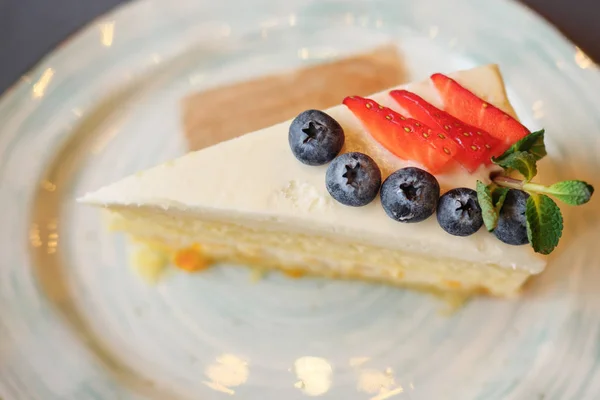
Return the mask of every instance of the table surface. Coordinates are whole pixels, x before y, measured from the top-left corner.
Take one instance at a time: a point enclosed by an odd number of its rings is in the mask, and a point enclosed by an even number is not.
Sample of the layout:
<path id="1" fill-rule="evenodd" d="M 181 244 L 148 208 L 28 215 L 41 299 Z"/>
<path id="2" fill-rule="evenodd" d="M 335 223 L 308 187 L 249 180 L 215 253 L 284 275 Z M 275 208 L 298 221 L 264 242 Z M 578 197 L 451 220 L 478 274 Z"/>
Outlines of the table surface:
<path id="1" fill-rule="evenodd" d="M 0 53 L 2 61 L 0 65 L 0 94 L 5 91 L 47 53 L 71 34 L 93 19 L 120 4 L 125 3 L 130 0 L 0 0 Z M 595 60 L 600 60 L 600 29 L 597 19 L 600 14 L 600 0 L 521 0 L 557 26 L 561 31 Z"/>

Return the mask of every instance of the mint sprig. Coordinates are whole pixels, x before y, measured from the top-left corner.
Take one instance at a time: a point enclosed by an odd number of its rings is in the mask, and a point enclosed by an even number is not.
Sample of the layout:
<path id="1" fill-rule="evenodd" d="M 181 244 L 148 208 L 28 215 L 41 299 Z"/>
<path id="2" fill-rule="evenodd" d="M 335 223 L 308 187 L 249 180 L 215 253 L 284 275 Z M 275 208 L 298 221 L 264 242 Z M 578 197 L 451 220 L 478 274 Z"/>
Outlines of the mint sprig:
<path id="1" fill-rule="evenodd" d="M 514 144 L 500 156 L 492 159 L 494 163 L 502 167 L 506 174 L 494 176 L 492 184 L 486 186 L 478 180 L 477 185 L 478 200 L 482 209 L 484 223 L 489 232 L 496 228 L 500 211 L 507 193 L 511 189 L 523 190 L 530 194 L 526 207 L 526 227 L 529 241 L 535 251 L 542 254 L 548 254 L 554 250 L 562 236 L 563 220 L 560 209 L 550 196 L 570 205 L 581 205 L 589 202 L 594 192 L 594 188 L 586 182 L 578 180 L 568 180 L 545 186 L 531 181 L 537 174 L 537 162 L 547 154 L 544 143 L 544 129 L 528 135 Z M 523 176 L 523 180 L 514 179 L 507 174 L 513 171 L 517 171 Z"/>

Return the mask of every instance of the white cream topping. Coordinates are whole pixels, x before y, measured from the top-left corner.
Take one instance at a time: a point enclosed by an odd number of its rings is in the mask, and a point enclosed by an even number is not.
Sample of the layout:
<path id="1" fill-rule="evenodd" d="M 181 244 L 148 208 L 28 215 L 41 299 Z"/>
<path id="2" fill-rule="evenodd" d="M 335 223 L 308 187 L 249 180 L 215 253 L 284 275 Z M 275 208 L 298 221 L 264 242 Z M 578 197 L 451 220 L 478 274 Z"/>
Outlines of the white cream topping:
<path id="1" fill-rule="evenodd" d="M 83 197 L 81 202 L 110 207 L 131 207 L 148 206 L 241 223 L 262 228 L 318 234 L 394 249 L 496 265 L 540 273 L 547 263 L 528 246 L 512 246 L 504 244 L 484 229 L 469 237 L 457 237 L 449 235 L 438 226 L 435 215 L 422 223 L 406 224 L 397 222 L 386 216 L 378 198 L 367 206 L 358 208 L 343 206 L 331 198 L 325 187 L 325 173 L 327 166 L 314 167 L 305 165 L 296 160 L 288 147 L 289 121 L 198 151 L 126 178 Z M 344 105 L 325 110 L 343 126 L 346 136 L 345 151 L 361 151 L 373 157 L 381 168 L 384 178 L 395 170 L 411 164 L 394 156 L 372 139 L 352 113 Z M 487 101 L 514 115 L 506 96 L 501 76 L 496 66 L 485 66 L 449 75 Z M 458 167 L 450 173 L 437 176 L 443 191 L 457 187 L 474 187 L 477 180 L 488 181 L 490 169 L 482 167 L 473 175 Z M 418 94 L 431 103 L 441 108 L 441 100 L 430 81 L 401 86 Z M 368 97 L 393 109 L 400 109 L 385 91 Z"/>

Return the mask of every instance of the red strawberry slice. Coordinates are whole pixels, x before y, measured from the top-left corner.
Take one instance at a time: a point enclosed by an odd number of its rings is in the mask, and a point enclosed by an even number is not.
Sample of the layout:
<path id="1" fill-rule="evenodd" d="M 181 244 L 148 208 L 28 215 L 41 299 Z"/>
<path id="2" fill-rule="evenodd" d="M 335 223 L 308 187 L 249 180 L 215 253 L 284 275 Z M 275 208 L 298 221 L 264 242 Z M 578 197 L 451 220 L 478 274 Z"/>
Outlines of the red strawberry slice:
<path id="1" fill-rule="evenodd" d="M 503 143 L 498 140 L 485 131 L 464 123 L 446 112 L 439 109 L 429 103 L 419 96 L 411 92 L 404 90 L 395 90 L 390 92 L 390 96 L 396 100 L 402 108 L 408 112 L 410 116 L 433 128 L 443 132 L 460 146 L 460 150 L 454 158 L 470 172 L 473 172 L 482 164 L 491 162 L 491 157 L 502 154 L 503 150 Z"/>
<path id="2" fill-rule="evenodd" d="M 356 96 L 345 97 L 343 102 L 362 123 L 373 138 L 389 151 L 402 159 L 416 161 L 433 173 L 438 173 L 450 167 L 451 161 L 459 148 L 457 144 L 443 135 L 439 135 L 427 126 L 411 118 L 406 118 L 400 114 L 371 100 Z"/>
<path id="3" fill-rule="evenodd" d="M 442 74 L 437 73 L 431 76 L 433 82 L 443 100 L 445 110 L 452 115 L 468 124 L 475 126 L 488 132 L 493 136 L 505 143 L 504 150 L 516 142 L 530 133 L 528 129 L 508 114 L 489 103 L 481 99 L 452 79 Z"/>

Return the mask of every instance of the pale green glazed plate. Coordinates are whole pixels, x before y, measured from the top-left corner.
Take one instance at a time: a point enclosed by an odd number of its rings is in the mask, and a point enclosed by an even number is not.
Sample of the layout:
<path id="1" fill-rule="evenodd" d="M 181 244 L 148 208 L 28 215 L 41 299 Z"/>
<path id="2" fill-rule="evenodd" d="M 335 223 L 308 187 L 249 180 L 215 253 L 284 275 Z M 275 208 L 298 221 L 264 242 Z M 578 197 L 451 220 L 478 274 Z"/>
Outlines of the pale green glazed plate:
<path id="1" fill-rule="evenodd" d="M 490 62 L 500 63 L 516 108 L 529 128 L 546 127 L 551 157 L 540 167 L 558 177 L 586 179 L 600 188 L 600 74 L 588 58 L 540 19 L 514 2 L 496 1 L 340 1 L 260 0 L 248 5 L 243 1 L 151 0 L 131 4 L 99 20 L 54 52 L 0 100 L 0 398 L 5 400 L 170 399 L 299 399 L 314 396 L 328 399 L 591 400 L 600 398 L 600 258 L 596 248 L 600 240 L 599 199 L 576 210 L 565 209 L 568 228 L 547 272 L 534 280 L 520 300 L 476 299 L 450 316 L 439 314 L 443 304 L 430 296 L 378 285 L 310 279 L 291 280 L 275 274 L 253 283 L 248 270 L 226 266 L 192 276 L 174 273 L 154 287 L 138 279 L 129 267 L 124 237 L 105 232 L 99 211 L 75 204 L 74 197 L 103 184 L 182 153 L 185 147 L 179 123 L 178 99 L 186 93 L 222 83 L 292 67 L 392 40 L 400 44 L 411 78 L 420 79 L 435 71 L 448 71 Z"/>

